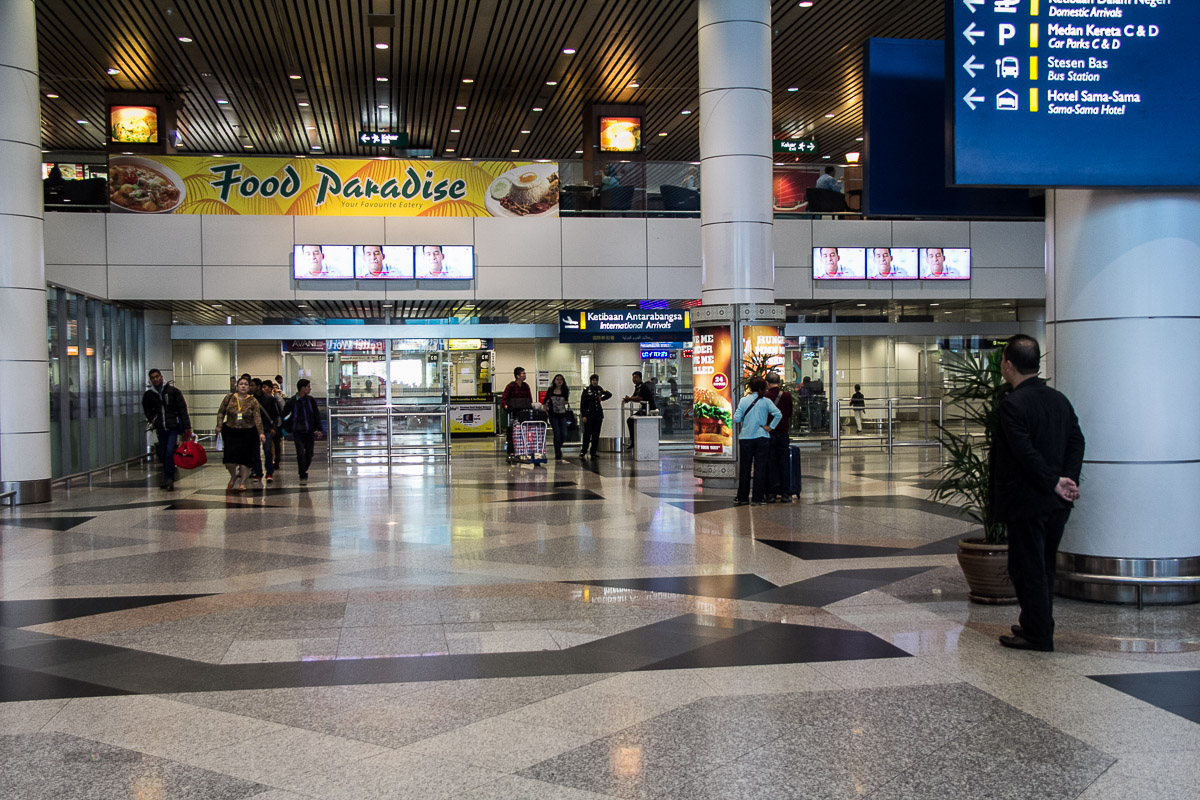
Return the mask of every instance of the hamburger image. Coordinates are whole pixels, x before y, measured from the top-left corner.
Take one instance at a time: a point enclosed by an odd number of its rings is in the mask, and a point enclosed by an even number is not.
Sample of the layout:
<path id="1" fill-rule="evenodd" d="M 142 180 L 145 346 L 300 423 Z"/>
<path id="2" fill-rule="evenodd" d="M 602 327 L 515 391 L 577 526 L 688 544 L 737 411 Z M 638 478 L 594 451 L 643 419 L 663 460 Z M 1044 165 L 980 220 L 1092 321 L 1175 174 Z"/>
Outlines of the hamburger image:
<path id="1" fill-rule="evenodd" d="M 697 388 L 694 397 L 693 412 L 695 443 L 727 444 L 732 443 L 732 408 L 730 402 L 717 392 L 706 388 Z"/>

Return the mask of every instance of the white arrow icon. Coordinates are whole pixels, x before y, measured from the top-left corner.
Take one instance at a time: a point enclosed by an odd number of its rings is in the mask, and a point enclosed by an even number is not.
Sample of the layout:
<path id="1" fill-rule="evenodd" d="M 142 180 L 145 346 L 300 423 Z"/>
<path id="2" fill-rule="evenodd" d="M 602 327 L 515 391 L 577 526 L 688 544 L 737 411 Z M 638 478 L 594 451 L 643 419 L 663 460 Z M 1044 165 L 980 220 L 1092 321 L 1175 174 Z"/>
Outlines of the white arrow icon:
<path id="1" fill-rule="evenodd" d="M 987 0 L 963 0 L 965 6 L 967 6 L 971 13 L 976 13 L 976 7 L 984 4 Z"/>
<path id="2" fill-rule="evenodd" d="M 987 97 L 977 94 L 975 88 L 972 88 L 963 98 L 966 103 L 968 104 L 972 111 L 976 109 L 976 104 L 985 101 Z"/>
<path id="3" fill-rule="evenodd" d="M 985 32 L 976 29 L 975 23 L 973 21 L 968 28 L 963 33 L 963 34 L 973 46 L 976 42 L 976 40 L 985 36 Z"/>
<path id="4" fill-rule="evenodd" d="M 985 65 L 976 61 L 975 56 L 972 54 L 968 61 L 962 65 L 973 79 L 978 71 L 983 69 Z"/>

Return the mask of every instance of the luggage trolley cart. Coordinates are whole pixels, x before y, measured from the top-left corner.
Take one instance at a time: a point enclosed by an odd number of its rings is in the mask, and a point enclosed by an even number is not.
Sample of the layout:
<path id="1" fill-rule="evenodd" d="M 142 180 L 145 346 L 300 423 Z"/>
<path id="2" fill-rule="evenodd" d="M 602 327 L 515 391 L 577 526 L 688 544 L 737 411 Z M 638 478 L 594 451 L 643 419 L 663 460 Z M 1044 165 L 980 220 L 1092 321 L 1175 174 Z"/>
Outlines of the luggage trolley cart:
<path id="1" fill-rule="evenodd" d="M 510 464 L 527 458 L 534 466 L 547 463 L 546 442 L 549 425 L 546 421 L 534 421 L 516 422 L 512 427 L 513 446 L 513 454 L 509 459 Z"/>

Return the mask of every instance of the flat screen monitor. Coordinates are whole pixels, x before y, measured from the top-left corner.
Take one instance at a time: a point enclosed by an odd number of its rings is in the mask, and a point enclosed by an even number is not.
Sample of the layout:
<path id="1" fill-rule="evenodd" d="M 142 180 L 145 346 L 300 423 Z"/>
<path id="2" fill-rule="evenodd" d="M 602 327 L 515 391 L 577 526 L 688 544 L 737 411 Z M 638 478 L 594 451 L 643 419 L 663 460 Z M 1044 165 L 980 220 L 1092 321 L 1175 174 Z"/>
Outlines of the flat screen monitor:
<path id="1" fill-rule="evenodd" d="M 606 152 L 616 152 L 633 153 L 640 152 L 642 148 L 641 123 L 641 117 L 600 117 L 600 150 Z"/>
<path id="2" fill-rule="evenodd" d="M 919 262 L 917 248 L 899 248 L 877 247 L 875 248 L 866 248 L 866 272 L 868 280 L 914 280 L 918 278 Z"/>
<path id="3" fill-rule="evenodd" d="M 849 280 L 865 278 L 866 248 L 857 247 L 813 247 L 813 280 Z"/>
<path id="4" fill-rule="evenodd" d="M 123 144 L 158 144 L 160 140 L 158 126 L 158 106 L 111 105 L 109 109 L 111 142 Z"/>
<path id="5" fill-rule="evenodd" d="M 473 246 L 451 245 L 423 245 L 415 247 L 415 278 L 425 280 L 471 280 L 474 276 Z"/>
<path id="6" fill-rule="evenodd" d="M 294 246 L 293 263 L 294 278 L 298 280 L 327 280 L 331 279 L 354 280 L 354 247 L 350 245 L 315 245 L 308 244 Z"/>
<path id="7" fill-rule="evenodd" d="M 412 279 L 414 275 L 414 247 L 409 245 L 398 246 L 394 245 L 364 245 L 356 247 L 354 255 L 355 277 L 361 280 L 396 279 Z"/>
<path id="8" fill-rule="evenodd" d="M 951 248 L 929 247 L 919 249 L 919 257 L 920 279 L 925 280 L 968 280 L 971 275 L 971 252 L 969 248 Z"/>

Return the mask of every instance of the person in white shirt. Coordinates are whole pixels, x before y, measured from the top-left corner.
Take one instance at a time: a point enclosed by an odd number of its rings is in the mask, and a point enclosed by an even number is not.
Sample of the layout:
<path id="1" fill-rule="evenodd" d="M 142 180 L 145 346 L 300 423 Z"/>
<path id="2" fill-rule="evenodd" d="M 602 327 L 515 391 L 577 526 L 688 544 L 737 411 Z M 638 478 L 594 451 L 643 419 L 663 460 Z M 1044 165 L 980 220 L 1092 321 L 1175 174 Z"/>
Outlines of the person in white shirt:
<path id="1" fill-rule="evenodd" d="M 836 172 L 835 168 L 831 166 L 827 166 L 824 171 L 823 175 L 819 177 L 815 185 L 817 188 L 836 192 L 843 193 L 843 184 L 835 178 Z"/>

